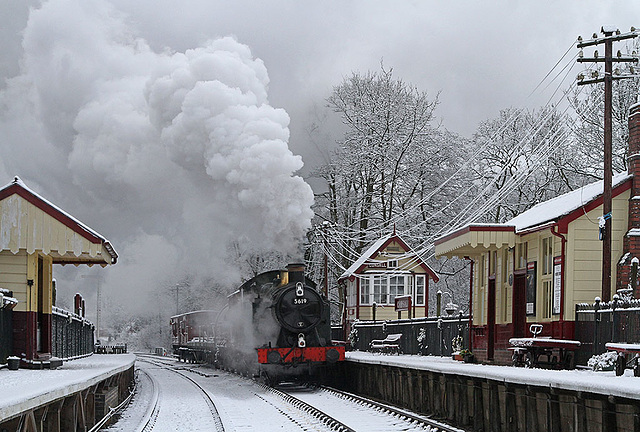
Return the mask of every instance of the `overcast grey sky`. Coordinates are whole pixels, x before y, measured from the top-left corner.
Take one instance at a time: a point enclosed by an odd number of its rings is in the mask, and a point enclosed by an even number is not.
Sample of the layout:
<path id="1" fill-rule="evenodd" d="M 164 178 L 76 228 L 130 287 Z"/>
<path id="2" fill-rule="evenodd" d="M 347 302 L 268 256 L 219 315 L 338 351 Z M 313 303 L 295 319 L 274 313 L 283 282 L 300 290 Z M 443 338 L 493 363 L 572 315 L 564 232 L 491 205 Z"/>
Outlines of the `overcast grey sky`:
<path id="1" fill-rule="evenodd" d="M 309 190 L 292 175 L 301 166 L 298 154 L 309 168 L 319 157 L 305 132 L 315 106 L 323 106 L 332 88 L 354 71 L 379 70 L 381 60 L 400 78 L 441 99 L 435 114 L 449 130 L 470 138 L 480 121 L 496 116 L 501 108 L 541 104 L 526 97 L 580 35 L 588 37 L 606 24 L 628 31 L 631 25 L 640 26 L 640 1 L 324 1 L 110 0 L 53 0 L 44 3 L 21 0 L 2 0 L 0 35 L 0 135 L 0 184 L 7 184 L 16 173 L 32 187 L 112 240 L 122 257 L 110 282 L 113 287 L 127 285 L 147 290 L 199 267 L 206 267 L 216 246 L 240 233 L 251 241 L 262 234 L 270 241 L 303 231 L 308 225 Z M 211 101 L 242 107 L 240 111 L 225 110 L 211 122 L 217 108 Z M 218 73 L 225 88 L 200 86 L 197 80 L 209 80 Z M 236 152 L 224 143 L 241 135 L 247 149 Z M 250 124 L 251 137 L 240 134 L 237 124 Z M 264 165 L 273 176 L 267 180 L 257 174 Z M 273 222 L 275 214 L 286 213 L 281 223 Z M 235 37 L 215 43 L 206 42 L 227 36 Z M 39 10 L 29 18 L 29 4 Z M 162 153 L 152 146 L 162 141 Z M 270 222 L 255 222 L 259 217 Z"/>
<path id="2" fill-rule="evenodd" d="M 133 30 L 156 50 L 168 49 L 179 51 L 195 47 L 207 39 L 231 35 L 250 47 L 254 56 L 264 60 L 271 81 L 269 97 L 272 106 L 284 108 L 291 116 L 292 148 L 304 156 L 306 139 L 302 130 L 312 103 L 322 105 L 331 88 L 352 72 L 378 69 L 381 59 L 401 78 L 432 94 L 441 92 L 438 114 L 447 128 L 464 136 L 471 136 L 480 121 L 495 115 L 502 108 L 522 104 L 530 92 L 579 35 L 589 36 L 603 25 L 613 25 L 627 32 L 632 25 L 640 26 L 640 2 L 632 0 L 618 1 L 441 1 L 246 1 L 189 0 L 182 2 L 167 0 L 112 0 L 113 4 L 126 15 Z M 2 17 L 2 50 L 0 54 L 0 72 L 3 77 L 16 75 L 21 52 L 19 33 L 26 24 L 29 2 L 22 0 L 2 0 L 8 4 Z"/>

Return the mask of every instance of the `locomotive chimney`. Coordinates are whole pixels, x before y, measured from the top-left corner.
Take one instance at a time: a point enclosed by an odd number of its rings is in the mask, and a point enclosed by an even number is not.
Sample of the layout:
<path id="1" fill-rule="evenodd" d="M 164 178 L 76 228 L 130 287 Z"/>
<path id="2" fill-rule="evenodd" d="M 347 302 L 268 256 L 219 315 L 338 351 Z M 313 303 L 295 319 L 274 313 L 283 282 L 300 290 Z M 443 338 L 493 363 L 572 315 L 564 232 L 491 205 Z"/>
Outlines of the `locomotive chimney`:
<path id="1" fill-rule="evenodd" d="M 289 283 L 293 283 L 300 282 L 304 283 L 304 279 L 305 267 L 304 263 L 294 263 L 287 265 L 288 277 Z"/>

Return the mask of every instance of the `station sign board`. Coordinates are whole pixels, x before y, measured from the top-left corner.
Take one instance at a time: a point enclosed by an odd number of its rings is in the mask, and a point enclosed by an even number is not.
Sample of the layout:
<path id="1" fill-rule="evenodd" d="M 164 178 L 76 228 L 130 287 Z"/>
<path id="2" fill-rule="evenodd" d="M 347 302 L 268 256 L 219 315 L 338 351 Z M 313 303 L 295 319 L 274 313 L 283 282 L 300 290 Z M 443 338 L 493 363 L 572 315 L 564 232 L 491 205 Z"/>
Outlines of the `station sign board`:
<path id="1" fill-rule="evenodd" d="M 405 311 L 410 311 L 411 307 L 411 296 L 407 295 L 406 296 L 402 296 L 398 297 L 395 298 L 395 310 L 396 312 Z"/>

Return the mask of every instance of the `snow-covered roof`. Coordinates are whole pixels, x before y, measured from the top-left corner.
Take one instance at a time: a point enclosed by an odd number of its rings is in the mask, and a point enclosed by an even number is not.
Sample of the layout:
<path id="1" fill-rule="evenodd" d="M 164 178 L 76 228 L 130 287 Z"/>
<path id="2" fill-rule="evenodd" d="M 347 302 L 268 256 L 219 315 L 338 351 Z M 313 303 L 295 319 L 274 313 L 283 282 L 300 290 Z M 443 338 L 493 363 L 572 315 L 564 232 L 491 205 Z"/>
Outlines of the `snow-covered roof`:
<path id="1" fill-rule="evenodd" d="M 348 269 L 345 270 L 339 279 L 347 278 L 357 273 L 360 268 L 367 262 L 385 262 L 389 259 L 377 260 L 372 257 L 382 248 L 383 248 L 385 244 L 393 239 L 398 241 L 406 250 L 409 255 L 416 257 L 419 261 L 419 265 L 423 266 L 435 281 L 438 281 L 438 276 L 424 261 L 419 254 L 412 249 L 395 231 L 382 237 L 373 242 Z"/>
<path id="2" fill-rule="evenodd" d="M 7 200 L 7 209 L 3 214 L 0 223 L 0 249 L 8 249 L 15 253 L 19 247 L 26 247 L 29 253 L 36 249 L 40 249 L 48 253 L 55 250 L 54 262 L 79 264 L 84 263 L 115 264 L 118 257 L 117 253 L 109 241 L 103 236 L 26 186 L 20 178 L 16 176 L 13 181 L 0 189 L 0 202 Z M 10 201 L 15 194 L 32 205 L 33 212 L 43 211 L 50 220 L 54 220 L 73 233 L 74 238 L 64 238 L 46 230 L 52 228 L 46 225 L 41 218 L 29 213 L 29 208 L 20 209 L 20 201 L 11 203 Z M 73 250 L 68 250 L 68 245 L 58 244 L 49 244 L 56 241 L 70 244 Z M 92 245 L 89 249 L 83 244 L 83 240 Z M 22 226 L 24 221 L 24 226 L 22 230 L 13 228 Z M 69 252 L 76 257 L 68 256 Z"/>
<path id="3" fill-rule="evenodd" d="M 593 201 L 603 194 L 603 181 L 602 180 L 587 185 L 583 187 L 538 204 L 526 211 L 506 222 L 504 225 L 515 227 L 516 232 L 518 232 L 542 225 L 548 222 L 554 221 L 577 210 Z M 612 183 L 612 188 L 620 185 L 633 176 L 625 172 L 613 176 Z"/>
<path id="4" fill-rule="evenodd" d="M 389 234 L 380 238 L 371 244 L 360 256 L 340 277 L 340 279 L 351 276 L 383 245 L 393 234 Z"/>
<path id="5" fill-rule="evenodd" d="M 484 224 L 472 223 L 445 234 L 435 240 L 436 256 L 462 256 L 473 254 L 480 244 L 485 248 L 492 246 L 497 248 L 514 246 L 517 235 L 534 230 L 549 228 L 555 224 L 566 224 L 598 205 L 598 199 L 603 195 L 603 181 L 598 181 L 538 204 L 508 221 L 500 224 Z M 625 172 L 613 176 L 612 185 L 614 196 L 625 190 L 630 183 L 632 176 Z"/>

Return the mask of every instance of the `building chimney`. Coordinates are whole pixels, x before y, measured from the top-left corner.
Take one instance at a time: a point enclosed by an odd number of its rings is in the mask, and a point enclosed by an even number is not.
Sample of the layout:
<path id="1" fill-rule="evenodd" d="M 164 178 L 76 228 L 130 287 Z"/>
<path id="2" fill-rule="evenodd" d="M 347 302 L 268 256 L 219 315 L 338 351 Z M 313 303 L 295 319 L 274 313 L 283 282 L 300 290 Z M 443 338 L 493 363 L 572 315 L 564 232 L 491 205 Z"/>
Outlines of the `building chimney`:
<path id="1" fill-rule="evenodd" d="M 631 105 L 628 123 L 629 132 L 628 153 L 628 172 L 633 176 L 628 209 L 628 230 L 623 239 L 623 255 L 618 264 L 616 287 L 618 290 L 628 288 L 630 281 L 630 273 L 632 260 L 635 256 L 640 258 L 640 104 Z M 635 298 L 640 298 L 640 291 L 637 285 L 636 287 L 631 287 Z"/>

